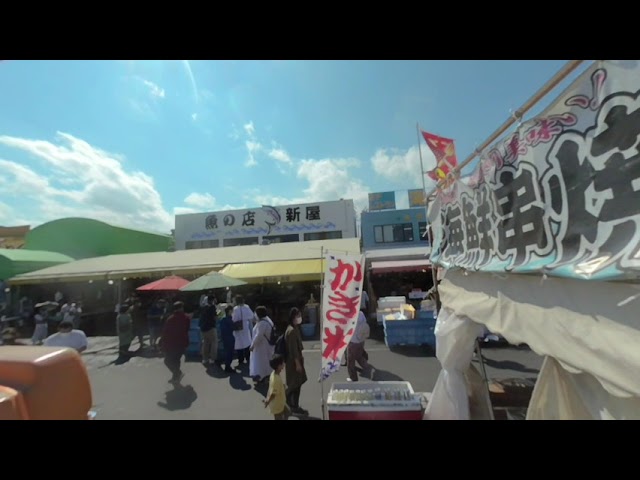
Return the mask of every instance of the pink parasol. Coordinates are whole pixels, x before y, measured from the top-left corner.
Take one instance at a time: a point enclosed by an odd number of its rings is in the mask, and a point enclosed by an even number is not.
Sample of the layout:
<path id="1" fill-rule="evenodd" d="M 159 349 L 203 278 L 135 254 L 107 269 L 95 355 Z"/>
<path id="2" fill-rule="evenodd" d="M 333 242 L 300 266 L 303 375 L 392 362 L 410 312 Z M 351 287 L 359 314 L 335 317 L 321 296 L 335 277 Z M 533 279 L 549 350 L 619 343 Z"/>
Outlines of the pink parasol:
<path id="1" fill-rule="evenodd" d="M 161 279 L 142 286 L 135 289 L 138 291 L 179 291 L 181 288 L 190 283 L 190 281 L 178 276 L 168 276 Z"/>

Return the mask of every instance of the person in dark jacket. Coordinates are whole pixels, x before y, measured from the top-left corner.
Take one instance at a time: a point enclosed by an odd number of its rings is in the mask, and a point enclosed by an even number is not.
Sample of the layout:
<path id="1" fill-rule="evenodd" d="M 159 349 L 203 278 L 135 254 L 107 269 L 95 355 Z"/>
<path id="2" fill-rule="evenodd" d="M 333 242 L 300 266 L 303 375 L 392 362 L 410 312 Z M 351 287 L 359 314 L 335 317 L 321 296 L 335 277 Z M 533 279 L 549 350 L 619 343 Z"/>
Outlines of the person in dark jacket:
<path id="1" fill-rule="evenodd" d="M 216 323 L 218 312 L 215 303 L 215 298 L 212 294 L 207 297 L 207 305 L 203 308 L 201 310 L 199 326 L 202 338 L 202 363 L 207 366 L 213 364 L 217 364 L 218 347 L 218 343 Z"/>
<path id="2" fill-rule="evenodd" d="M 173 312 L 167 319 L 163 329 L 160 341 L 160 346 L 164 352 L 165 357 L 164 362 L 167 367 L 172 373 L 172 377 L 169 381 L 170 383 L 179 384 L 184 375 L 181 369 L 181 360 L 189 345 L 189 340 L 190 318 L 185 314 L 183 302 L 174 302 L 173 308 Z"/>
<path id="3" fill-rule="evenodd" d="M 224 371 L 228 373 L 233 373 L 236 371 L 231 368 L 235 346 L 235 342 L 234 329 L 232 317 L 233 307 L 228 305 L 225 309 L 225 317 L 221 319 L 220 323 L 222 340 L 223 344 L 225 360 L 225 367 Z"/>

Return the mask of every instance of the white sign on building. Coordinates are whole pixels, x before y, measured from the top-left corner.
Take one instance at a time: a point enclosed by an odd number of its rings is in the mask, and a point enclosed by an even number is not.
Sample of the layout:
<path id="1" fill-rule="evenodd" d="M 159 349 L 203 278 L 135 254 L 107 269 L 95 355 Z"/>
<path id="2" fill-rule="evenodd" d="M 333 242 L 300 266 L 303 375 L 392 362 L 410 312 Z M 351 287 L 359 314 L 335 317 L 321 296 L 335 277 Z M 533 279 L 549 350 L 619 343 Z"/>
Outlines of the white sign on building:
<path id="1" fill-rule="evenodd" d="M 176 249 L 211 248 L 217 247 L 298 241 L 320 240 L 336 238 L 356 238 L 356 220 L 353 200 L 334 201 L 292 205 L 274 207 L 270 206 L 237 210 L 179 215 L 175 216 L 175 235 Z"/>

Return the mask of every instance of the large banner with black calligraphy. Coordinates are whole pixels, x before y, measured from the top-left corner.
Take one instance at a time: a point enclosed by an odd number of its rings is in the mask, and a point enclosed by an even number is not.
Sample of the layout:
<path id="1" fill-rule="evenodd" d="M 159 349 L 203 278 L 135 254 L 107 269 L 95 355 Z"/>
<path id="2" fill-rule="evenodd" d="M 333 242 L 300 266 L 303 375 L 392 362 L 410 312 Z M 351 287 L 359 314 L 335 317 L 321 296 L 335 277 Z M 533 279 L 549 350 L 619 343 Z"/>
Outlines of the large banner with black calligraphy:
<path id="1" fill-rule="evenodd" d="M 483 152 L 478 166 L 466 184 L 458 179 L 437 193 L 429 214 L 435 236 L 431 261 L 447 268 L 457 267 L 491 272 L 544 273 L 557 276 L 598 280 L 640 278 L 640 61 L 598 61 L 581 75 L 539 116 L 521 124 L 513 134 L 508 135 Z"/>
<path id="2" fill-rule="evenodd" d="M 325 258 L 325 272 L 322 305 L 322 362 L 320 380 L 324 380 L 339 369 L 341 360 L 353 334 L 358 317 L 360 306 L 364 273 L 364 256 L 344 254 L 340 255 L 327 254 Z"/>

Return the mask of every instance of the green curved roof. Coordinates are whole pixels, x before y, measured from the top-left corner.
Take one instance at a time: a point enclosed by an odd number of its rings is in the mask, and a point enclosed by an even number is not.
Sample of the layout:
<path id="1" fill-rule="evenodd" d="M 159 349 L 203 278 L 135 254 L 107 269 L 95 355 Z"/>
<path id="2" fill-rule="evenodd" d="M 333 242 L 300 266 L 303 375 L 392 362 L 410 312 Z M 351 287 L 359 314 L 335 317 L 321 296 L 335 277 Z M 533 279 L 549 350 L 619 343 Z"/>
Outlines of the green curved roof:
<path id="1" fill-rule="evenodd" d="M 83 218 L 65 218 L 45 223 L 31 230 L 26 236 L 24 249 L 33 250 L 42 250 L 61 253 L 77 259 L 96 257 L 117 254 L 123 254 L 167 251 L 172 243 L 172 236 L 137 230 L 111 225 L 100 221 Z"/>
<path id="2" fill-rule="evenodd" d="M 5 280 L 17 275 L 27 273 L 46 268 L 74 261 L 71 257 L 56 252 L 15 249 L 0 249 L 0 279 Z"/>

